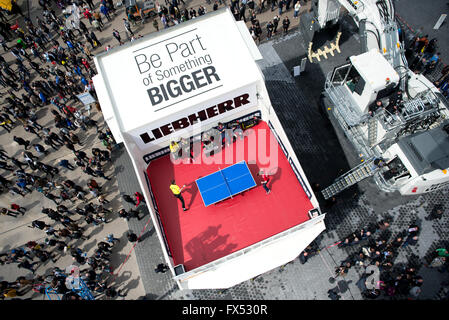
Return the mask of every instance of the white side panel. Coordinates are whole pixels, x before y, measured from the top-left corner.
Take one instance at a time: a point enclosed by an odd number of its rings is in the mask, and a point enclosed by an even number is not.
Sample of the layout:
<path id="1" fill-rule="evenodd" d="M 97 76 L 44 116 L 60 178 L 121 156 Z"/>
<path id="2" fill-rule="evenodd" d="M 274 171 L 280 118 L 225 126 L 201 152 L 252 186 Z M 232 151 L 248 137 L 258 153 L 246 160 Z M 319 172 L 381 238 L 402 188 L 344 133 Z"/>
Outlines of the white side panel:
<path id="1" fill-rule="evenodd" d="M 103 80 L 100 75 L 95 75 L 92 79 L 94 83 L 95 90 L 98 97 L 102 112 L 103 116 L 117 143 L 123 142 L 123 139 L 119 125 L 117 122 L 111 102 Z"/>
<path id="2" fill-rule="evenodd" d="M 198 274 L 179 282 L 183 289 L 215 289 L 228 288 L 285 264 L 295 259 L 325 228 L 324 219 L 324 215 L 320 215 L 315 222 L 310 221 L 310 225 L 291 234 L 283 238 L 274 241 L 262 247 L 253 250 L 218 266 L 214 269 L 209 270 Z"/>
<path id="3" fill-rule="evenodd" d="M 250 34 L 247 26 L 245 22 L 243 21 L 237 21 L 236 24 L 242 37 L 243 38 L 248 49 L 250 53 L 255 61 L 262 60 L 263 58 L 255 42 Z"/>
<path id="4" fill-rule="evenodd" d="M 103 78 L 108 93 L 122 130 L 127 132 L 146 125 L 148 122 L 166 118 L 188 108 L 193 105 L 197 105 L 258 80 L 257 75 L 258 69 L 254 62 L 252 54 L 247 50 L 241 50 L 247 47 L 233 16 L 227 7 L 145 37 L 137 41 L 114 48 L 105 53 L 97 55 L 94 60 L 99 73 Z"/>

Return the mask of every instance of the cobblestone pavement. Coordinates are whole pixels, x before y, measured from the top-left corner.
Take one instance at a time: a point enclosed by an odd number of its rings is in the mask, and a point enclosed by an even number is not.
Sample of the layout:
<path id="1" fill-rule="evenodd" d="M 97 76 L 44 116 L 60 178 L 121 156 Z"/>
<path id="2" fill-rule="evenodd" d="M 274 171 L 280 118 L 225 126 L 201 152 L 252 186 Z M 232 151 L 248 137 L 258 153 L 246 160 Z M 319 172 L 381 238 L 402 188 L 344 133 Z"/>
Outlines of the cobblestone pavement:
<path id="1" fill-rule="evenodd" d="M 363 270 L 353 266 L 346 277 L 333 278 L 334 268 L 360 246 L 341 249 L 334 247 L 326 248 L 353 231 L 386 216 L 391 217 L 390 237 L 406 229 L 412 221 L 416 221 L 422 230 L 418 245 L 402 249 L 394 264 L 415 263 L 424 279 L 420 299 L 437 299 L 444 294 L 441 282 L 447 279 L 447 274 L 441 274 L 424 266 L 423 262 L 435 248 L 448 244 L 448 217 L 446 213 L 440 221 L 429 222 L 424 219 L 436 205 L 449 206 L 447 189 L 420 196 L 405 197 L 377 192 L 373 184 L 368 180 L 342 193 L 337 203 L 331 209 L 325 209 L 327 230 L 314 242 L 322 250 L 303 265 L 297 260 L 226 290 L 179 290 L 169 274 L 155 274 L 154 267 L 163 260 L 160 244 L 145 206 L 138 207 L 145 215 L 144 219 L 125 222 L 114 213 L 112 222 L 98 227 L 88 229 L 89 240 L 76 243 L 82 249 L 89 252 L 110 232 L 122 239 L 114 250 L 113 266 L 120 271 L 115 282 L 128 291 L 127 299 L 185 300 L 264 299 L 282 300 L 313 299 L 328 300 L 328 289 L 338 290 L 342 300 L 362 300 L 361 291 L 357 284 Z M 345 33 L 341 45 L 343 53 L 319 64 L 308 64 L 305 73 L 295 79 L 291 75 L 292 66 L 298 65 L 305 52 L 304 40 L 291 10 L 287 14 L 292 22 L 291 31 L 287 36 L 276 35 L 270 42 L 263 38 L 259 48 L 264 58 L 260 65 L 266 79 L 266 84 L 274 107 L 305 171 L 309 181 L 325 185 L 358 162 L 341 132 L 335 131 L 319 111 L 318 97 L 323 87 L 325 74 L 334 66 L 343 63 L 347 56 L 358 51 L 357 39 L 348 37 L 354 27 L 349 23 L 345 24 Z M 41 206 L 52 206 L 47 199 L 35 193 L 20 200 L 29 211 L 22 217 L 16 218 L 2 216 L 0 231 L 0 248 L 2 253 L 30 240 L 43 240 L 42 233 L 26 227 L 32 220 L 43 217 L 40 212 Z M 130 159 L 123 145 L 113 153 L 114 161 L 107 174 L 116 177 L 105 184 L 110 206 L 115 212 L 121 207 L 130 208 L 121 202 L 121 194 L 131 194 L 139 189 Z M 119 8 L 113 22 L 107 22 L 105 30 L 96 34 L 104 45 L 93 52 L 99 54 L 107 44 L 117 45 L 111 34 L 113 27 L 126 36 L 122 22 L 125 9 Z M 12 281 L 19 275 L 31 275 L 13 265 L 3 265 L 0 270 L 0 280 Z M 0 138 L 3 148 L 11 155 L 19 153 L 8 134 L 3 131 Z M 35 1 L 18 1 L 33 19 L 42 12 Z M 48 155 L 43 162 L 51 164 L 69 155 L 69 151 L 63 148 Z M 129 228 L 142 237 L 134 249 L 123 236 Z M 143 35 L 155 31 L 151 21 L 134 27 L 135 33 Z M 95 136 L 95 130 L 91 129 L 82 148 L 87 150 L 99 144 Z M 78 169 L 74 172 L 63 173 L 69 178 L 83 185 L 86 179 Z M 276 12 L 267 10 L 258 16 L 263 28 Z M 44 125 L 50 124 L 51 114 L 44 108 L 39 115 L 40 122 Z M 188 8 L 197 7 L 202 3 L 210 12 L 211 6 L 201 1 L 186 1 Z M 57 265 L 63 268 L 72 262 L 68 255 L 58 260 Z M 6 206 L 14 199 L 7 195 L 1 195 L 0 204 Z M 50 262 L 39 267 L 37 274 L 42 274 L 52 266 Z M 31 292 L 24 298 L 43 299 L 44 295 Z M 102 121 L 101 115 L 93 111 L 94 118 Z M 12 59 L 11 54 L 2 54 L 8 62 Z M 23 129 L 16 127 L 13 132 L 23 133 Z M 302 12 L 309 8 L 303 5 Z M 9 21 L 15 21 L 17 17 L 12 17 Z M 98 9 L 98 1 L 94 1 Z"/>
<path id="2" fill-rule="evenodd" d="M 305 47 L 299 30 L 282 38 L 260 44 L 259 48 L 264 58 L 260 65 L 264 73 L 268 90 L 273 104 L 303 166 L 310 181 L 318 182 L 323 186 L 330 182 L 339 174 L 356 164 L 358 160 L 339 132 L 335 132 L 319 111 L 317 98 L 322 89 L 324 76 L 333 66 L 343 63 L 348 55 L 356 53 L 359 46 L 356 40 L 347 35 L 355 30 L 349 23 L 345 23 L 345 33 L 341 40 L 343 53 L 318 65 L 308 65 L 305 73 L 297 78 L 291 76 L 292 67 L 299 64 L 300 59 L 305 53 Z M 424 220 L 437 203 L 447 208 L 447 189 L 422 196 L 408 197 L 400 197 L 396 194 L 379 193 L 371 181 L 366 181 L 343 193 L 335 206 L 328 210 L 326 220 L 327 230 L 315 241 L 319 248 L 326 248 L 355 230 L 384 218 L 391 218 L 390 238 L 403 231 L 413 222 L 419 223 L 422 231 L 418 245 L 401 250 L 395 261 L 396 266 L 403 266 L 409 263 L 414 263 L 425 280 L 420 299 L 437 299 L 444 293 L 441 283 L 448 277 L 422 265 L 435 248 L 447 243 L 447 214 L 439 223 Z M 334 247 L 323 250 L 302 266 L 297 259 L 283 267 L 266 273 L 251 281 L 247 281 L 227 290 L 199 290 L 173 291 L 172 287 L 158 298 L 165 299 L 198 299 L 202 300 L 233 299 L 329 299 L 328 290 L 338 291 L 342 300 L 362 299 L 361 292 L 358 283 L 363 271 L 360 267 L 353 267 L 346 277 L 334 278 L 334 268 L 350 254 L 360 249 L 360 245 L 352 248 L 342 249 Z"/>

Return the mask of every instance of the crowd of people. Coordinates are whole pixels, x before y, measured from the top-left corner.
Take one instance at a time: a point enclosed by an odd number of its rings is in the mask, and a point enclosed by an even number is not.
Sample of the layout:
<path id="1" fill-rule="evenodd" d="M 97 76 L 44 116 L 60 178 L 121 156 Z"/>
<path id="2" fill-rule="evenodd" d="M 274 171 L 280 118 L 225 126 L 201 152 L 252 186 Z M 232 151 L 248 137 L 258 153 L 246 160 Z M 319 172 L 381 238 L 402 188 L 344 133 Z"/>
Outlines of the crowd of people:
<path id="1" fill-rule="evenodd" d="M 115 14 L 113 1 L 62 1 L 39 0 L 41 13 L 34 19 L 21 14 L 22 23 L 11 25 L 4 12 L 0 16 L 0 30 L 1 44 L 6 53 L 0 55 L 0 83 L 3 88 L 0 115 L 0 126 L 5 129 L 2 134 L 15 143 L 18 151 L 14 154 L 0 149 L 0 168 L 4 170 L 0 176 L 0 186 L 3 193 L 9 192 L 12 198 L 18 198 L 7 208 L 1 208 L 0 213 L 16 218 L 26 214 L 27 209 L 18 204 L 22 198 L 42 196 L 50 200 L 55 207 L 41 206 L 42 218 L 32 221 L 29 227 L 41 230 L 43 241 L 32 241 L 1 254 L 0 264 L 14 264 L 35 274 L 36 270 L 50 261 L 56 263 L 63 255 L 70 254 L 74 262 L 82 267 L 81 277 L 87 288 L 97 296 L 102 293 L 107 297 L 125 296 L 108 283 L 112 270 L 110 259 L 113 246 L 119 240 L 112 235 L 97 243 L 93 254 L 89 256 L 77 246 L 79 239 L 88 240 L 87 229 L 109 222 L 113 219 L 106 190 L 96 179 L 111 180 L 105 173 L 113 168 L 111 154 L 117 146 L 110 130 L 100 121 L 95 121 L 92 107 L 102 114 L 98 102 L 85 106 L 79 106 L 77 95 L 88 92 L 97 100 L 92 78 L 96 73 L 92 59 L 92 51 L 102 44 L 95 34 L 91 19 L 88 24 L 80 20 L 79 25 L 69 25 L 66 8 L 82 12 L 91 9 L 94 17 L 98 17 L 94 9 L 97 4 L 109 22 Z M 81 299 L 80 295 L 76 294 L 65 285 L 65 280 L 71 273 L 54 267 L 48 275 L 37 275 L 32 278 L 20 276 L 13 282 L 4 281 L 0 283 L 1 298 L 22 296 L 32 289 L 42 293 L 49 289 L 67 299 Z M 87 180 L 86 185 L 81 185 L 67 178 L 67 173 L 77 170 L 80 177 Z M 50 111 L 54 121 L 44 125 L 39 111 L 44 109 Z M 137 191 L 133 197 L 129 197 L 136 207 L 145 202 L 143 196 Z M 92 147 L 84 144 L 91 135 L 95 135 L 102 147 Z M 137 211 L 121 209 L 118 215 L 128 220 Z M 68 155 L 52 160 L 54 152 L 61 149 Z M 130 242 L 139 240 L 135 233 L 130 230 L 127 235 Z"/>
<path id="2" fill-rule="evenodd" d="M 228 6 L 233 14 L 236 21 L 250 21 L 249 31 L 256 43 L 260 43 L 263 32 L 260 22 L 257 16 L 266 11 L 271 7 L 271 12 L 278 8 L 278 12 L 266 25 L 266 39 L 271 39 L 272 36 L 278 33 L 278 24 L 282 24 L 283 35 L 287 35 L 291 23 L 289 18 L 285 13 L 293 10 L 293 18 L 298 20 L 301 7 L 301 0 L 258 0 L 257 3 L 253 0 L 232 0 L 227 3 L 226 0 L 217 0 L 213 2 L 210 0 L 206 0 L 207 5 L 214 11 L 221 6 Z M 189 8 L 183 0 L 165 0 L 165 3 L 155 1 L 155 11 L 159 19 L 153 19 L 153 27 L 159 32 L 159 21 L 163 29 L 170 27 L 206 14 L 208 12 L 206 6 L 200 5 L 198 7 L 190 6 Z M 136 25 L 138 21 L 145 23 L 146 17 L 143 11 L 136 15 L 132 14 L 131 10 L 128 10 L 127 19 L 124 19 L 124 28 L 132 41 L 141 36 L 136 37 L 132 28 Z M 121 36 L 117 30 L 113 30 L 113 35 L 121 45 L 122 43 Z M 102 22 L 99 21 L 95 23 L 100 31 L 102 27 Z M 303 4 L 307 4 L 307 0 L 303 0 Z"/>
<path id="3" fill-rule="evenodd" d="M 409 245 L 417 245 L 420 229 L 416 224 L 410 225 L 407 230 L 394 236 L 393 240 L 389 241 L 385 231 L 390 227 L 390 223 L 386 220 L 382 220 L 376 225 L 369 225 L 368 227 L 358 230 L 344 239 L 339 245 L 339 247 L 344 247 L 357 245 L 364 240 L 367 240 L 365 245 L 361 246 L 359 251 L 352 254 L 346 259 L 335 270 L 336 276 L 342 276 L 346 275 L 351 267 L 357 265 L 365 268 L 370 265 L 376 266 L 380 272 L 379 280 L 372 289 L 366 289 L 363 293 L 366 298 L 377 298 L 383 292 L 391 297 L 397 294 L 408 295 L 415 285 L 422 286 L 422 278 L 414 273 L 415 269 L 411 267 L 406 267 L 405 269 L 395 268 L 394 262 L 398 254 L 400 249 Z M 408 272 L 408 287 L 403 283 L 398 281 L 404 276 L 403 272 Z M 361 281 L 364 281 L 364 276 Z"/>
<path id="4" fill-rule="evenodd" d="M 438 49 L 438 39 L 436 38 L 429 39 L 428 35 L 415 37 L 406 53 L 410 63 L 410 69 L 416 73 L 428 75 L 434 72 L 438 64 L 441 64 L 441 54 Z M 446 98 L 449 98 L 449 65 L 444 65 L 438 78 L 434 82 L 434 84 Z"/>
<path id="5" fill-rule="evenodd" d="M 257 5 L 254 0 L 245 1 L 231 0 L 230 9 L 233 14 L 236 21 L 242 21 L 247 22 L 248 20 L 252 23 L 248 30 L 256 43 L 260 43 L 263 31 L 258 18 L 257 20 L 257 15 L 262 13 L 266 9 L 265 5 L 265 1 L 259 1 Z M 294 10 L 293 17 L 295 19 L 299 19 L 299 14 L 301 6 L 300 0 L 270 0 L 271 10 L 273 12 L 277 6 L 278 14 L 275 14 L 273 18 L 266 23 L 266 39 L 268 40 L 272 38 L 272 36 L 278 33 L 278 28 L 282 15 L 292 9 Z M 283 35 L 288 34 L 289 28 L 291 23 L 289 18 L 286 14 L 282 20 Z M 308 1 L 304 1 L 305 4 Z"/>
<path id="6" fill-rule="evenodd" d="M 390 299 L 397 297 L 412 299 L 418 299 L 424 280 L 422 276 L 418 275 L 416 262 L 410 261 L 406 264 L 395 262 L 400 250 L 408 246 L 413 246 L 418 243 L 420 228 L 415 222 L 406 229 L 391 238 L 389 230 L 391 222 L 387 219 L 383 219 L 376 223 L 370 224 L 366 227 L 353 232 L 343 239 L 334 243 L 339 248 L 357 247 L 357 250 L 349 250 L 350 254 L 335 269 L 334 277 L 345 277 L 353 266 L 358 266 L 363 269 L 363 275 L 356 285 L 361 289 L 363 297 L 367 299 L 376 299 L 380 297 Z M 446 248 L 436 248 L 423 264 L 427 267 L 437 269 L 440 273 L 449 271 L 447 260 L 449 253 Z M 300 254 L 299 259 L 302 264 L 306 263 L 309 258 L 319 253 L 317 246 L 313 242 Z M 332 299 L 340 299 L 338 292 L 330 290 L 329 295 Z M 374 273 L 372 266 L 378 270 L 377 278 L 371 277 Z M 371 286 L 366 284 L 373 282 Z M 433 210 L 430 216 L 434 215 Z"/>

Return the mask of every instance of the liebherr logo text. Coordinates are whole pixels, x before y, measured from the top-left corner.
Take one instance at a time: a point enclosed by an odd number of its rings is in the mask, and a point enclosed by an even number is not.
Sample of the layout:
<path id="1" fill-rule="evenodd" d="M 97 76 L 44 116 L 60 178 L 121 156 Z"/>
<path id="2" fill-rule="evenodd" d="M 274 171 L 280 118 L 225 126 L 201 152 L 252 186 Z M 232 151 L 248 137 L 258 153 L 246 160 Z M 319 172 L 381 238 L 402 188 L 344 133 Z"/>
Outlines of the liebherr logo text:
<path id="1" fill-rule="evenodd" d="M 216 116 L 223 113 L 245 105 L 250 103 L 250 95 L 246 93 L 236 97 L 232 99 L 227 100 L 185 117 L 181 118 L 159 127 L 160 128 L 151 129 L 150 132 L 146 132 L 140 135 L 141 139 L 145 144 L 168 135 L 180 129 L 184 129 L 195 123 L 199 121 L 204 121 L 208 119 Z"/>

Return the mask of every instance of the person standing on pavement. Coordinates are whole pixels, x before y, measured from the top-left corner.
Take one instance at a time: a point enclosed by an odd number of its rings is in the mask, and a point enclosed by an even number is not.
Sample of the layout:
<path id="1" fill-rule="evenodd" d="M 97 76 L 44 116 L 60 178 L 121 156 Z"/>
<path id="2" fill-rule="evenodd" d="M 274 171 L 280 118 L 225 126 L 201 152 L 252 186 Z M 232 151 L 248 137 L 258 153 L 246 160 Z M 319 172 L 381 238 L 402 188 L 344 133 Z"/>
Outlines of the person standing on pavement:
<path id="1" fill-rule="evenodd" d="M 30 263 L 26 258 L 22 258 L 24 259 L 16 266 L 19 268 L 24 268 L 30 270 L 33 274 L 35 273 L 34 266 L 35 265 L 39 263 L 37 262 Z"/>
<path id="2" fill-rule="evenodd" d="M 130 242 L 135 242 L 139 240 L 136 234 L 130 230 L 129 232 L 128 230 L 127 237 Z"/>
<path id="3" fill-rule="evenodd" d="M 103 204 L 111 202 L 105 198 L 105 195 L 99 195 L 98 194 L 97 199 L 100 205 Z"/>
<path id="4" fill-rule="evenodd" d="M 11 209 L 22 214 L 23 215 L 25 214 L 26 210 L 25 208 L 18 205 L 19 204 L 12 203 L 11 205 Z"/>
<path id="5" fill-rule="evenodd" d="M 80 150 L 78 151 L 76 151 L 75 154 L 76 158 L 81 161 L 85 162 L 89 162 L 89 159 L 84 151 Z"/>
<path id="6" fill-rule="evenodd" d="M 75 168 L 68 160 L 64 159 L 62 159 L 61 161 L 60 159 L 59 165 L 69 170 L 73 171 Z"/>
<path id="7" fill-rule="evenodd" d="M 11 159 L 8 155 L 6 151 L 0 149 L 0 159 L 6 161 L 10 159 Z"/>
<path id="8" fill-rule="evenodd" d="M 129 215 L 127 211 L 123 208 L 120 210 L 119 210 L 118 214 L 120 218 L 124 218 L 122 219 L 129 221 Z"/>
<path id="9" fill-rule="evenodd" d="M 93 3 L 93 0 L 85 0 L 85 1 L 88 5 L 91 11 L 92 10 L 95 8 L 95 7 Z"/>
<path id="10" fill-rule="evenodd" d="M 134 36 L 134 34 L 132 30 L 131 31 L 131 26 L 128 20 L 124 18 L 123 17 L 124 26 L 126 31 L 132 35 L 130 36 Z"/>
<path id="11" fill-rule="evenodd" d="M 84 172 L 89 175 L 94 177 L 98 177 L 97 176 L 93 170 L 90 166 L 86 164 L 83 168 L 82 166 L 83 172 Z"/>
<path id="12" fill-rule="evenodd" d="M 84 17 L 87 19 L 88 19 L 89 22 L 92 26 L 92 22 L 93 20 L 92 13 L 88 10 L 90 9 L 86 8 L 85 9 L 83 12 Z"/>
<path id="13" fill-rule="evenodd" d="M 90 38 L 93 42 L 94 46 L 95 44 L 94 48 L 95 47 L 102 45 L 102 44 L 98 39 L 93 31 L 91 31 L 90 34 Z"/>
<path id="14" fill-rule="evenodd" d="M 107 177 L 104 173 L 100 165 L 96 165 L 98 166 L 95 166 L 95 171 L 94 171 L 97 176 L 102 178 L 108 180 L 108 181 L 112 179 L 108 177 Z"/>
<path id="15" fill-rule="evenodd" d="M 69 141 L 65 141 L 64 143 L 66 147 L 74 153 L 76 152 L 74 145 Z"/>
<path id="16" fill-rule="evenodd" d="M 278 15 L 275 15 L 273 18 L 273 33 L 275 34 L 277 33 L 277 29 L 280 19 Z"/>
<path id="17" fill-rule="evenodd" d="M 13 139 L 16 143 L 25 147 L 25 151 L 26 150 L 29 148 L 30 142 L 31 141 L 25 140 L 21 137 L 14 136 Z"/>
<path id="18" fill-rule="evenodd" d="M 31 226 L 27 226 L 30 228 L 37 228 L 41 230 L 44 230 L 46 228 L 50 228 L 50 225 L 48 225 L 44 222 L 39 220 L 34 220 L 33 222 L 32 220 Z"/>
<path id="19" fill-rule="evenodd" d="M 13 128 L 13 126 L 11 120 L 8 119 L 2 115 L 0 115 L 0 125 L 4 127 L 7 132 L 10 133 Z"/>
<path id="20" fill-rule="evenodd" d="M 146 204 L 145 200 L 143 195 L 138 192 L 135 192 L 136 204 L 135 206 L 138 207 L 141 202 L 145 203 Z"/>
<path id="21" fill-rule="evenodd" d="M 432 210 L 429 216 L 425 217 L 425 220 L 428 220 L 441 219 L 443 215 L 444 211 L 444 210 L 443 206 L 439 205 L 436 205 Z"/>
<path id="22" fill-rule="evenodd" d="M 278 0 L 278 7 L 279 15 L 282 15 L 282 11 L 284 7 L 285 3 L 284 0 Z"/>
<path id="23" fill-rule="evenodd" d="M 90 65 L 86 59 L 84 58 L 82 58 L 81 61 L 87 72 L 89 72 L 90 68 L 91 69 Z"/>
<path id="24" fill-rule="evenodd" d="M 4 49 L 6 53 L 7 51 L 8 53 L 9 48 L 10 49 L 7 45 L 7 41 L 2 37 L 0 35 L 0 43 Z"/>
<path id="25" fill-rule="evenodd" d="M 33 191 L 27 187 L 27 183 L 26 179 L 21 178 L 17 180 L 16 185 L 22 189 L 22 191 L 31 193 Z"/>
<path id="26" fill-rule="evenodd" d="M 154 18 L 153 23 L 153 27 L 157 30 L 155 31 L 159 31 L 159 28 L 158 23 L 156 18 Z"/>
<path id="27" fill-rule="evenodd" d="M 95 19 L 92 21 L 92 25 L 96 28 L 97 31 L 102 32 L 102 28 L 99 22 L 99 20 Z"/>
<path id="28" fill-rule="evenodd" d="M 43 138 L 44 144 L 48 145 L 46 146 L 51 146 L 54 150 L 58 150 L 58 147 L 61 145 L 56 145 L 52 139 L 48 136 L 44 136 Z"/>
<path id="29" fill-rule="evenodd" d="M 94 11 L 93 13 L 93 17 L 98 23 L 100 27 L 100 29 L 104 27 L 104 25 L 102 21 L 100 13 L 98 11 Z"/>
<path id="30" fill-rule="evenodd" d="M 17 218 L 18 214 L 18 212 L 14 212 L 9 210 L 10 209 L 5 208 L 1 208 L 0 210 L 0 214 L 2 215 L 6 215 L 11 216 Z"/>
<path id="31" fill-rule="evenodd" d="M 101 186 L 99 186 L 97 182 L 95 181 L 97 180 L 91 179 L 87 185 L 89 189 L 96 189 L 101 192 Z"/>
<path id="32" fill-rule="evenodd" d="M 79 137 L 73 132 L 69 132 L 69 138 L 72 144 L 77 144 L 81 146 L 82 146 L 82 144 Z"/>
<path id="33" fill-rule="evenodd" d="M 1 161 L 0 159 L 0 168 L 6 170 L 10 171 L 14 171 L 14 167 L 13 167 L 9 165 L 8 165 L 6 161 Z"/>
<path id="34" fill-rule="evenodd" d="M 119 43 L 119 45 L 122 45 L 121 37 L 119 33 L 116 29 L 113 29 L 112 35 L 114 36 Z"/>
<path id="35" fill-rule="evenodd" d="M 135 206 L 136 204 L 135 200 L 129 195 L 125 194 L 122 197 L 124 198 L 122 199 L 129 203 Z"/>
<path id="36" fill-rule="evenodd" d="M 64 140 L 62 140 L 62 139 L 59 135 L 54 132 L 47 131 L 49 132 L 49 137 L 52 141 L 56 143 L 60 146 L 62 146 L 64 144 Z"/>
<path id="37" fill-rule="evenodd" d="M 283 20 L 283 28 L 284 34 L 285 36 L 288 32 L 289 27 L 290 23 L 290 21 L 287 15 Z"/>
<path id="38" fill-rule="evenodd" d="M 59 205 L 59 203 L 55 200 L 58 198 L 47 190 L 43 192 L 44 196 L 52 201 L 57 205 Z"/>
<path id="39" fill-rule="evenodd" d="M 50 152 L 46 150 L 42 145 L 38 144 L 33 144 L 34 149 L 38 152 L 39 155 L 48 155 L 49 153 Z"/>
<path id="40" fill-rule="evenodd" d="M 293 17 L 296 18 L 300 19 L 299 18 L 299 13 L 301 6 L 300 2 L 301 1 L 297 0 L 294 6 L 294 13 Z"/>
<path id="41" fill-rule="evenodd" d="M 103 4 L 101 4 L 100 7 L 100 12 L 106 17 L 108 21 L 111 21 L 112 20 L 109 14 L 109 9 Z"/>
<path id="42" fill-rule="evenodd" d="M 130 209 L 128 213 L 128 219 L 131 218 L 135 218 L 139 220 L 140 221 L 143 217 L 144 216 L 140 217 L 139 214 L 141 212 L 131 209 Z"/>
<path id="43" fill-rule="evenodd" d="M 86 32 L 88 33 L 83 34 L 83 38 L 87 41 L 86 42 L 84 46 L 85 53 L 90 52 L 88 48 L 87 43 L 89 43 L 93 49 L 99 45 L 95 42 L 94 44 L 94 41 L 91 36 L 90 33 Z"/>
<path id="44" fill-rule="evenodd" d="M 269 21 L 266 26 L 267 30 L 267 38 L 268 40 L 271 39 L 274 28 L 274 26 L 272 22 L 273 21 Z"/>
<path id="45" fill-rule="evenodd" d="M 37 131 L 36 133 L 36 131 L 33 127 L 28 125 L 24 125 L 23 127 L 25 131 L 31 133 L 35 135 L 39 138 L 41 138 L 41 137 Z"/>

